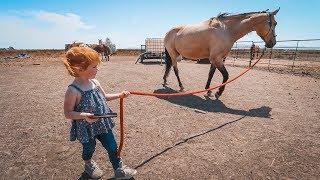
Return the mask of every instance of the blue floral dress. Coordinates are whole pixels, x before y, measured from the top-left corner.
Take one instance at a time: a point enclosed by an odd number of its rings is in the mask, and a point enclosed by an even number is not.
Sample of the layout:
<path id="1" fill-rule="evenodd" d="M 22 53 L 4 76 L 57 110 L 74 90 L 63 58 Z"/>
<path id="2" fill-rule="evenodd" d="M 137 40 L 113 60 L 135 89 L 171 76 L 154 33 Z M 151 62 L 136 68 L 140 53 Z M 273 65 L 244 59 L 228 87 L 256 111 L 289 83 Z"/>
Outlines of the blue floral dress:
<path id="1" fill-rule="evenodd" d="M 111 130 L 114 126 L 114 121 L 110 118 L 101 118 L 91 124 L 84 120 L 72 120 L 72 123 L 70 133 L 70 140 L 74 142 L 77 138 L 81 143 L 88 143 L 90 139 L 94 139 L 98 134 L 106 133 Z M 73 87 L 78 90 L 81 94 L 81 98 L 79 104 L 75 106 L 74 111 L 79 112 L 86 112 L 101 115 L 106 114 L 112 112 L 108 105 L 107 106 L 106 100 L 98 86 L 92 81 L 95 85 L 95 88 L 86 91 L 82 91 L 79 87 L 73 84 L 69 85 Z"/>

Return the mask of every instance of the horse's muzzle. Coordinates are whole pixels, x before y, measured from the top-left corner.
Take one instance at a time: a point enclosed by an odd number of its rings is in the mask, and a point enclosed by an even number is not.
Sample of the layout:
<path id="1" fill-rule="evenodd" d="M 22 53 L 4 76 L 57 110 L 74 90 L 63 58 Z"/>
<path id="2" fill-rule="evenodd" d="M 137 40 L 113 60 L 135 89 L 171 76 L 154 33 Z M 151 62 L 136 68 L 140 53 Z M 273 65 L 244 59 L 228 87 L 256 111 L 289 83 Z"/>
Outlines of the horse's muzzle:
<path id="1" fill-rule="evenodd" d="M 275 46 L 276 42 L 270 42 L 272 43 L 267 43 L 264 45 L 268 48 L 273 48 Z"/>

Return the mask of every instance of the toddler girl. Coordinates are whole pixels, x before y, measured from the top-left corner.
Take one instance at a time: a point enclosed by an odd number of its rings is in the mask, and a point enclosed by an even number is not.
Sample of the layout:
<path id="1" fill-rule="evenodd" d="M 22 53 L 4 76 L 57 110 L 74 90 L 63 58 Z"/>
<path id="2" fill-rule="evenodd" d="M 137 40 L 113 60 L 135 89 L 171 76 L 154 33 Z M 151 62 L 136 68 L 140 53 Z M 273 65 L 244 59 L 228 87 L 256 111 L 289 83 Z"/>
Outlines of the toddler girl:
<path id="1" fill-rule="evenodd" d="M 74 47 L 66 52 L 66 60 L 64 60 L 64 64 L 70 75 L 74 77 L 74 81 L 69 85 L 65 94 L 64 107 L 64 113 L 66 118 L 72 120 L 70 135 L 70 140 L 72 141 L 79 140 L 83 147 L 82 154 L 82 158 L 84 161 L 84 168 L 86 173 L 92 178 L 100 178 L 103 174 L 103 173 L 95 162 L 91 159 L 95 150 L 96 143 L 96 139 L 98 139 L 106 150 L 115 173 L 115 179 L 130 179 L 136 172 L 136 170 L 129 168 L 122 163 L 121 159 L 116 156 L 117 146 L 114 135 L 112 131 L 114 124 L 113 120 L 109 117 L 97 117 L 97 115 L 101 116 L 112 112 L 105 101 L 113 100 L 122 97 L 126 97 L 130 94 L 127 90 L 116 94 L 106 94 L 102 88 L 98 80 L 94 79 L 98 70 L 98 66 L 101 62 L 99 54 L 92 49 L 87 47 Z"/>

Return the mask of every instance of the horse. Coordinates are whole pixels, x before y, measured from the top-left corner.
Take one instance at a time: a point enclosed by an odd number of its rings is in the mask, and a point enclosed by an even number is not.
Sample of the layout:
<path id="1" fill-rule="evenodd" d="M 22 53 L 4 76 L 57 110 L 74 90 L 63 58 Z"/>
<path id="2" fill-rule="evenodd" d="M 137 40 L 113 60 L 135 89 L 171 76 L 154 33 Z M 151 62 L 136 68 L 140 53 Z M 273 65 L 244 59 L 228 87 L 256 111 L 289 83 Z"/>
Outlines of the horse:
<path id="1" fill-rule="evenodd" d="M 217 67 L 223 77 L 223 83 L 227 81 L 229 77 L 229 75 L 224 65 L 224 60 L 236 41 L 250 32 L 255 31 L 262 39 L 264 41 L 267 48 L 272 48 L 276 43 L 275 28 L 277 24 L 275 20 L 275 16 L 281 8 L 279 8 L 272 12 L 268 12 L 269 10 L 231 15 L 227 13 L 220 14 L 200 23 L 191 25 L 181 25 L 173 28 L 166 33 L 164 40 L 166 66 L 163 78 L 164 81 L 163 86 L 167 86 L 167 78 L 171 68 L 173 65 L 174 72 L 177 78 L 180 89 L 180 91 L 184 91 L 184 88 L 181 82 L 177 66 L 177 58 L 180 56 L 194 60 L 208 58 L 211 64 L 207 82 L 205 89 L 209 89 L 212 78 Z M 226 86 L 223 86 L 214 94 L 217 99 L 221 96 Z M 211 97 L 211 89 L 206 94 Z"/>
<path id="2" fill-rule="evenodd" d="M 105 59 L 107 61 L 109 61 L 109 55 L 111 54 L 111 50 L 110 49 L 107 45 L 103 44 L 89 44 L 88 46 L 93 49 L 97 52 L 101 54 L 102 58 L 102 60 Z"/>
<path id="3" fill-rule="evenodd" d="M 257 59 L 259 56 L 260 49 L 259 45 L 255 45 L 254 53 L 254 57 Z"/>
<path id="4" fill-rule="evenodd" d="M 253 43 L 252 44 L 250 48 L 250 58 L 251 60 L 255 59 L 259 57 L 260 47 L 257 45 Z"/>
<path id="5" fill-rule="evenodd" d="M 96 52 L 101 54 L 102 58 L 102 60 L 105 59 L 107 60 L 105 61 L 109 61 L 109 55 L 111 54 L 111 50 L 110 49 L 107 45 L 103 44 L 87 44 L 80 42 L 73 42 L 72 44 L 68 44 L 65 46 L 65 50 L 67 50 L 73 47 L 87 47 L 91 48 L 96 51 Z"/>

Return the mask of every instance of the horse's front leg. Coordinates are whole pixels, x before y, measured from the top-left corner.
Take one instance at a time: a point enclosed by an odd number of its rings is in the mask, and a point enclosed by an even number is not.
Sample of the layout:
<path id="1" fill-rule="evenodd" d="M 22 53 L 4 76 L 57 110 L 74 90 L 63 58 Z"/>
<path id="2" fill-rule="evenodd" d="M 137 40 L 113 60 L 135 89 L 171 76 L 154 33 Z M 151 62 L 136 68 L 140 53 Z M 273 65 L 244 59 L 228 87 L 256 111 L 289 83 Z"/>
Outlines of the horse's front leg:
<path id="1" fill-rule="evenodd" d="M 229 79 L 229 75 L 224 65 L 220 65 L 222 66 L 218 67 L 218 69 L 221 73 L 223 77 L 223 83 L 224 83 Z M 225 84 L 223 87 L 222 85 L 216 93 L 215 92 L 215 97 L 218 99 L 222 94 L 225 88 Z"/>
<path id="2" fill-rule="evenodd" d="M 208 77 L 207 83 L 205 87 L 205 89 L 209 89 L 213 76 L 215 72 L 216 68 L 213 64 L 211 64 Z M 207 93 L 208 96 L 212 96 L 212 92 L 210 89 Z"/>

